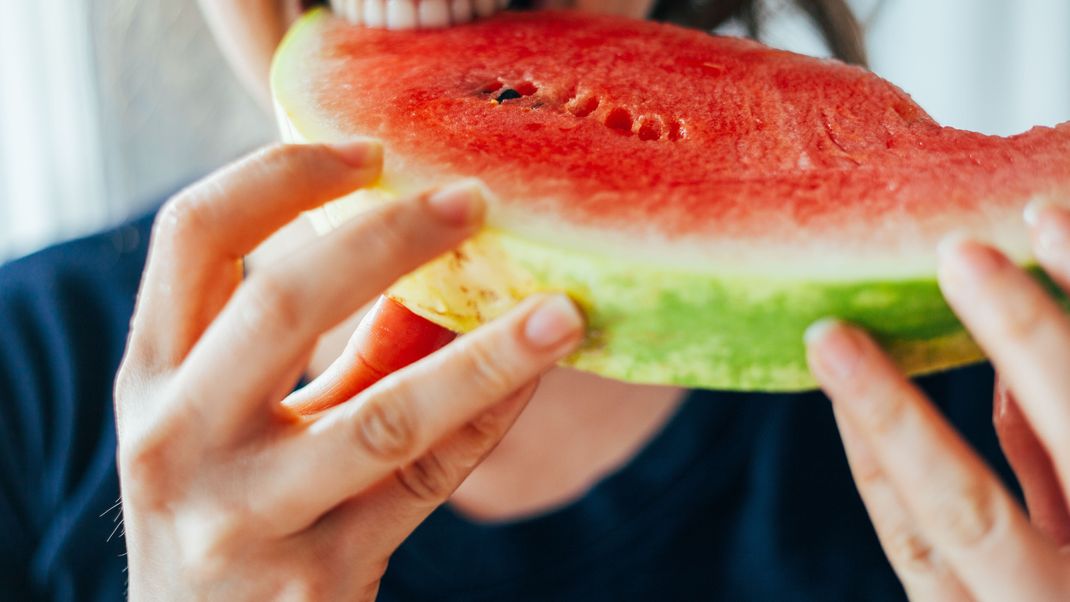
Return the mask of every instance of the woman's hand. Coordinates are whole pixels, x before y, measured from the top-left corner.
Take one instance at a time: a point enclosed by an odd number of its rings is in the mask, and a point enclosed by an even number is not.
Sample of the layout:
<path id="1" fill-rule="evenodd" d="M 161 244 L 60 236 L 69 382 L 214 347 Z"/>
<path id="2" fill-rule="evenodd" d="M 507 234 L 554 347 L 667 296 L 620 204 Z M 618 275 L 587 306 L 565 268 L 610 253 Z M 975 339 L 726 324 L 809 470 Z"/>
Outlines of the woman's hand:
<path id="1" fill-rule="evenodd" d="M 828 320 L 815 325 L 807 335 L 811 368 L 831 398 L 855 480 L 889 559 L 911 597 L 920 600 L 1070 600 L 1070 556 L 1060 548 L 1070 543 L 1070 523 L 1066 501 L 1070 494 L 1070 320 L 1035 280 L 992 248 L 961 238 L 952 238 L 941 246 L 940 282 L 945 297 L 991 359 L 1000 375 L 995 408 L 997 433 L 1025 491 L 1032 522 L 989 470 L 914 385 L 901 375 L 873 341 L 858 329 Z M 1027 211 L 1035 253 L 1047 273 L 1065 290 L 1070 290 L 1070 212 L 1047 204 Z"/>
<path id="2" fill-rule="evenodd" d="M 545 296 L 529 299 L 508 315 L 385 378 L 354 397 L 307 417 L 289 408 L 318 406 L 307 394 L 296 404 L 284 403 L 320 335 L 355 312 L 398 277 L 455 246 L 477 230 L 483 214 L 482 199 L 473 187 L 456 187 L 374 208 L 277 264 L 267 266 L 243 280 L 242 257 L 300 213 L 376 180 L 381 164 L 381 149 L 373 142 L 339 146 L 278 146 L 264 150 L 192 187 L 166 204 L 157 221 L 126 355 L 116 384 L 119 460 L 132 599 L 371 599 L 393 551 L 433 508 L 442 503 L 505 433 L 532 393 L 537 376 L 574 348 L 582 336 L 582 318 L 566 297 Z"/>

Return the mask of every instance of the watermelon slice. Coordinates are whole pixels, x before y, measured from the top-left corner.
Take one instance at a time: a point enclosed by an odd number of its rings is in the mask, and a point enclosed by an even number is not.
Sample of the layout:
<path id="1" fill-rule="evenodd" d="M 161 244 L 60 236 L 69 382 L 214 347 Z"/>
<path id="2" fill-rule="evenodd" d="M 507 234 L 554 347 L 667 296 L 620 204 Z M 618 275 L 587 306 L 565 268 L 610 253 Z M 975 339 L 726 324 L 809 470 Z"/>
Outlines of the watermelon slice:
<path id="1" fill-rule="evenodd" d="M 500 314 L 525 295 L 540 290 L 565 290 L 585 308 L 590 324 L 589 342 L 567 362 L 582 369 L 630 381 L 744 390 L 795 390 L 814 386 L 803 356 L 802 332 L 815 320 L 832 314 L 873 330 L 907 372 L 919 373 L 975 361 L 982 356 L 941 298 L 935 279 L 936 243 L 951 230 L 964 229 L 1005 249 L 1016 262 L 1031 264 L 1021 209 L 1034 198 L 1070 203 L 1070 123 L 1003 139 L 940 127 L 901 90 L 862 69 L 767 48 L 757 43 L 648 22 L 570 12 L 508 13 L 467 25 L 432 31 L 384 31 L 351 26 L 322 9 L 306 15 L 288 35 L 274 63 L 272 84 L 284 137 L 292 141 L 335 142 L 359 136 L 379 137 L 387 150 L 381 186 L 338 201 L 313 216 L 327 230 L 365 205 L 470 176 L 485 183 L 492 202 L 485 230 L 465 246 L 400 280 L 390 293 L 413 311 L 455 331 L 466 331 Z"/>

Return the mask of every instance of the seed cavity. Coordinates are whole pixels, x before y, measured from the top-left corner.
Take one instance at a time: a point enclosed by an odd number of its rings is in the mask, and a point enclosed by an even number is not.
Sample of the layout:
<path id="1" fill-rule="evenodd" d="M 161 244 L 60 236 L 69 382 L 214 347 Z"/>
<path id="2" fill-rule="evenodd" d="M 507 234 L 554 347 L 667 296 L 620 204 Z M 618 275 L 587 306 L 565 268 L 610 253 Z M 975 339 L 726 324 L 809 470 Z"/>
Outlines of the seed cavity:
<path id="1" fill-rule="evenodd" d="M 516 103 L 515 107 L 524 110 L 564 111 L 579 119 L 592 117 L 615 133 L 625 136 L 635 135 L 637 139 L 646 142 L 678 141 L 687 137 L 687 130 L 682 119 L 654 113 L 633 113 L 634 107 L 614 106 L 593 93 L 579 91 L 574 87 L 556 92 L 551 89 L 540 91 L 539 86 L 529 80 L 517 80 L 506 77 L 499 77 L 478 87 L 479 93 L 489 97 L 498 104 L 532 97 L 528 101 Z M 544 126 L 528 124 L 523 127 L 527 131 L 539 131 Z M 576 125 L 559 127 L 559 131 L 568 131 L 580 125 L 577 120 Z"/>
<path id="2" fill-rule="evenodd" d="M 668 124 L 668 131 L 667 138 L 671 141 L 677 141 L 686 137 L 686 129 L 682 121 L 675 119 Z"/>
<path id="3" fill-rule="evenodd" d="M 620 107 L 609 110 L 604 122 L 606 126 L 623 134 L 630 135 L 632 132 L 632 116 L 628 110 Z"/>
<path id="4" fill-rule="evenodd" d="M 598 109 L 600 102 L 599 97 L 590 96 L 579 98 L 572 98 L 567 104 L 567 110 L 576 117 L 586 117 Z"/>
<path id="5" fill-rule="evenodd" d="M 537 86 L 533 83 L 529 81 L 523 81 L 515 86 L 515 90 L 523 96 L 529 96 L 535 94 L 538 90 Z"/>
<path id="6" fill-rule="evenodd" d="M 659 140 L 662 135 L 664 127 L 661 118 L 656 116 L 644 116 L 640 117 L 637 135 L 640 140 L 649 141 Z"/>

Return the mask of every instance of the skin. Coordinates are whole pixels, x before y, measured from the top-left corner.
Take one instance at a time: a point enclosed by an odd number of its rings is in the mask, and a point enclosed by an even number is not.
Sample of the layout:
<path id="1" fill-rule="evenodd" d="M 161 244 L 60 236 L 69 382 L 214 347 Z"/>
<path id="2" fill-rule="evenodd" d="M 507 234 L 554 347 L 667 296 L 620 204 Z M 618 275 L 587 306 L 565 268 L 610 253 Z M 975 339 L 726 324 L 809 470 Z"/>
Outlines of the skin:
<path id="1" fill-rule="evenodd" d="M 484 204 L 477 190 L 469 187 L 438 190 L 373 211 L 289 258 L 243 279 L 240 257 L 303 210 L 375 180 L 383 155 L 376 142 L 341 147 L 279 146 L 263 150 L 171 199 L 158 218 L 126 355 L 116 383 L 119 462 L 129 552 L 131 599 L 372 599 L 391 552 L 430 511 L 445 500 L 469 471 L 493 448 L 531 396 L 539 375 L 579 344 L 583 319 L 571 301 L 561 296 L 531 297 L 502 319 L 398 372 L 339 404 L 314 414 L 301 413 L 302 403 L 286 399 L 319 336 L 358 309 L 397 277 L 461 242 L 480 226 Z M 309 267 L 330 264 L 353 278 L 336 278 L 336 272 Z"/>
<path id="2" fill-rule="evenodd" d="M 271 146 L 226 168 L 171 199 L 158 218 L 116 393 L 119 463 L 127 537 L 131 599 L 373 599 L 392 551 L 436 506 L 447 501 L 477 519 L 520 517 L 578 497 L 596 478 L 629 459 L 668 418 L 680 399 L 680 390 L 615 383 L 550 367 L 582 341 L 583 319 L 574 306 L 562 296 L 533 296 L 507 315 L 344 399 L 287 395 L 301 374 L 319 378 L 312 390 L 335 391 L 353 375 L 327 366 L 343 353 L 361 353 L 360 309 L 398 276 L 463 241 L 478 229 L 484 207 L 477 191 L 465 187 L 432 191 L 370 212 L 321 239 L 295 242 L 243 277 L 243 258 L 304 211 L 374 181 L 381 166 L 381 150 L 373 141 L 343 146 Z M 995 361 L 1012 395 L 1000 393 L 996 419 L 1008 455 L 1025 486 L 1033 523 L 1024 517 L 987 470 L 863 333 L 844 324 L 825 321 L 808 336 L 810 365 L 834 401 L 852 467 L 881 539 L 908 590 L 919 599 L 1053 599 L 1068 591 L 1067 563 L 1057 550 L 1070 532 L 1062 483 L 1070 483 L 1068 387 L 1064 366 L 1070 359 L 1070 325 L 1034 285 L 990 250 L 961 242 L 946 253 L 945 293 Z M 280 0 L 203 0 L 202 7 L 228 58 L 252 93 L 266 101 L 266 75 L 271 53 L 298 5 Z M 1039 243 L 1038 256 L 1061 282 L 1070 284 L 1070 246 Z M 1060 225 L 1063 238 L 1037 234 L 1040 242 L 1070 238 L 1070 216 L 1046 208 L 1034 222 Z M 987 280 L 969 276 L 970 256 L 996 258 Z M 640 16 L 648 5 L 628 2 L 601 8 Z"/>
<path id="3" fill-rule="evenodd" d="M 680 388 L 629 385 L 570 370 L 554 369 L 544 377 L 530 407 L 509 432 L 509 436 L 449 498 L 454 509 L 478 520 L 501 520 L 515 518 L 561 505 L 583 494 L 596 480 L 623 464 L 670 418 L 685 394 Z M 271 57 L 286 28 L 297 18 L 299 3 L 273 0 L 238 1 L 203 0 L 200 5 L 233 70 L 248 84 L 251 93 L 264 102 L 265 119 L 272 119 L 268 74 Z M 362 313 L 357 311 L 348 320 L 323 335 L 310 356 L 305 376 L 312 378 L 324 373 L 344 351 Z M 314 235 L 305 220 L 296 220 L 257 249 L 246 265 L 255 271 L 261 265 L 268 265 L 305 244 Z M 600 0 L 553 0 L 553 4 L 640 16 L 650 10 L 651 0 L 622 0 L 600 4 Z M 547 440 L 554 440 L 553 453 L 547 453 Z M 542 459 L 534 466 L 531 458 Z M 584 398 L 582 406 L 573 402 Z"/>
<path id="4" fill-rule="evenodd" d="M 807 337 L 810 367 L 830 396 L 856 482 L 888 556 L 911 597 L 920 600 L 1065 600 L 1070 592 L 1070 515 L 1066 501 L 1070 492 L 1070 372 L 1070 321 L 1055 302 L 1034 280 L 995 249 L 967 239 L 952 237 L 941 245 L 940 285 L 949 303 L 991 359 L 1001 377 L 995 394 L 994 417 L 1002 446 L 1023 487 L 1028 513 L 1023 511 L 990 470 L 910 381 L 899 373 L 887 355 L 861 329 L 836 321 L 824 321 L 812 327 Z M 1034 251 L 1044 269 L 1063 290 L 1070 290 L 1070 212 L 1052 205 L 1035 205 L 1027 209 Z"/>

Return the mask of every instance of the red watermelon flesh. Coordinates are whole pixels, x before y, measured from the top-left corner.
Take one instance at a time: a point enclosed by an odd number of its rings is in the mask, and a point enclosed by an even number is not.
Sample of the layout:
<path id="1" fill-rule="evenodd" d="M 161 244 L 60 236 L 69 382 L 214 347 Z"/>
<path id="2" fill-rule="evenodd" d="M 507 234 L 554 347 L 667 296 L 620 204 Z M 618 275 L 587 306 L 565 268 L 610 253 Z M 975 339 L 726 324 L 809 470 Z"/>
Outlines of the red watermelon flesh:
<path id="1" fill-rule="evenodd" d="M 489 20 L 433 32 L 398 32 L 349 26 L 338 19 L 323 29 L 329 59 L 319 77 L 333 84 L 319 89 L 315 102 L 328 111 L 337 106 L 338 129 L 384 137 L 396 153 L 431 165 L 446 174 L 478 174 L 507 206 L 515 205 L 517 222 L 550 214 L 553 229 L 561 223 L 627 234 L 637 230 L 705 248 L 733 240 L 766 241 L 766 258 L 834 242 L 838 252 L 882 254 L 909 241 L 922 250 L 953 226 L 995 227 L 992 214 L 1007 208 L 1017 213 L 1021 199 L 1070 189 L 1070 127 L 1036 130 L 1007 140 L 939 126 L 900 89 L 862 69 L 767 48 L 756 43 L 642 21 L 556 12 L 504 14 Z M 509 88 L 523 96 L 497 104 L 492 100 Z"/>
<path id="2" fill-rule="evenodd" d="M 772 324 L 788 338 L 767 337 L 771 346 L 791 348 L 778 360 L 769 349 L 748 360 L 750 342 L 733 340 L 724 323 L 710 325 L 722 351 L 702 351 L 733 365 L 730 375 L 691 377 L 698 369 L 677 353 L 684 346 L 661 326 L 631 341 L 637 345 L 666 345 L 665 355 L 626 362 L 627 368 L 602 370 L 604 363 L 617 365 L 620 354 L 603 340 L 588 368 L 636 380 L 750 388 L 794 388 L 810 382 L 796 337 L 810 320 L 832 310 L 880 323 L 908 322 L 915 331 L 901 356 L 909 370 L 927 370 L 977 357 L 958 330 L 932 330 L 909 315 L 892 318 L 888 304 L 903 306 L 903 287 L 888 289 L 889 282 L 929 282 L 933 279 L 936 243 L 951 230 L 965 229 L 1002 246 L 1016 261 L 1030 261 L 1021 210 L 1030 199 L 1070 200 L 1070 123 L 1002 139 L 940 126 L 902 91 L 864 69 L 769 48 L 754 42 L 649 22 L 572 12 L 507 13 L 466 25 L 431 31 L 392 31 L 362 28 L 320 12 L 305 17 L 283 45 L 274 69 L 273 86 L 285 132 L 298 140 L 327 141 L 361 135 L 382 138 L 387 150 L 385 186 L 402 193 L 468 176 L 478 177 L 493 194 L 490 227 L 526 243 L 568 252 L 562 262 L 629 261 L 653 273 L 626 286 L 645 291 L 628 302 L 639 305 L 666 294 L 687 298 L 711 282 L 743 290 L 702 302 L 740 323 Z M 515 277 L 504 294 L 515 297 L 520 289 L 564 288 L 588 300 L 588 309 L 598 316 L 600 294 L 624 295 L 599 269 L 585 264 L 563 282 L 546 275 L 558 268 L 527 265 L 522 286 Z M 492 314 L 481 300 L 466 298 L 441 279 L 431 289 L 408 291 L 412 306 L 443 323 L 466 328 Z M 875 282 L 859 303 L 834 301 L 830 287 L 854 287 Z M 525 252 L 498 248 L 512 277 Z M 760 311 L 797 315 L 783 324 L 756 310 L 771 294 L 779 301 Z M 686 374 L 662 377 L 670 355 Z M 942 304 L 917 310 L 939 312 L 943 322 L 954 322 Z M 681 278 L 671 285 L 657 284 L 669 272 Z M 914 300 L 938 296 L 934 285 Z M 480 285 L 495 289 L 484 273 Z M 685 314 L 698 299 L 683 302 Z"/>

